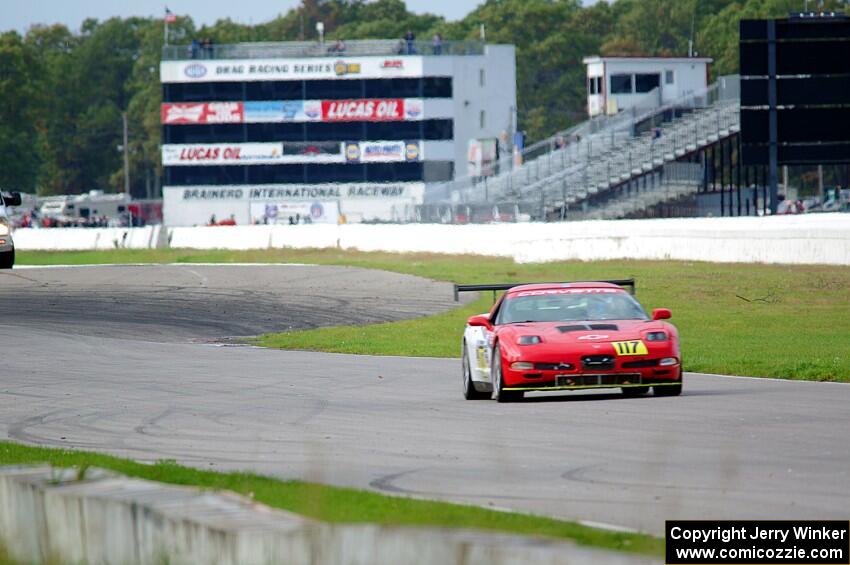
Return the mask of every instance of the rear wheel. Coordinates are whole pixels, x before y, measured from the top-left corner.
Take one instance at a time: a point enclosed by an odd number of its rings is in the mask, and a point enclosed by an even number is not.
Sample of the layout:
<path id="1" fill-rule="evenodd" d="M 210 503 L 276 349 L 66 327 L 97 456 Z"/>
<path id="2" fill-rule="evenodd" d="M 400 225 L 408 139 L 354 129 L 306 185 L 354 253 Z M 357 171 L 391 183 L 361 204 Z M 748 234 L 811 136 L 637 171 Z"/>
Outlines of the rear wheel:
<path id="1" fill-rule="evenodd" d="M 468 357 L 467 344 L 463 342 L 462 361 L 463 394 L 466 400 L 473 400 L 486 399 L 490 398 L 490 392 L 481 392 L 475 389 L 471 375 L 471 370 Z"/>
<path id="2" fill-rule="evenodd" d="M 0 254 L 0 269 L 10 269 L 13 267 L 15 259 L 15 253 L 14 249 L 8 252 Z"/>
<path id="3" fill-rule="evenodd" d="M 649 391 L 650 387 L 648 386 L 642 386 L 640 387 L 624 387 L 621 389 L 623 396 L 630 397 L 635 397 L 640 396 L 645 394 Z"/>
<path id="4" fill-rule="evenodd" d="M 493 399 L 501 403 L 518 401 L 523 398 L 523 391 L 510 391 L 504 390 L 502 363 L 499 343 L 494 346 L 493 355 L 493 359 L 491 365 L 491 381 L 493 384 Z"/>

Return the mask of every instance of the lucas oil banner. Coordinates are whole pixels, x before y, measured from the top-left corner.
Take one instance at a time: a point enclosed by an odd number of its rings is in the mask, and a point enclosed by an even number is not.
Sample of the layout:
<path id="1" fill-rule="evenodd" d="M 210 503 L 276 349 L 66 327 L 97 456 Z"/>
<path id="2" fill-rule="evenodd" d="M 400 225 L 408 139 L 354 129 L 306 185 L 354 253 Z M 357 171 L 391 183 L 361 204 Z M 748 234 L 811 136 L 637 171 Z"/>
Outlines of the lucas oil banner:
<path id="1" fill-rule="evenodd" d="M 167 125 L 249 123 L 320 122 L 361 121 L 371 122 L 382 121 L 419 121 L 424 119 L 424 103 L 422 99 L 351 99 L 347 100 L 305 100 L 183 103 L 163 103 L 161 107 L 161 123 Z M 451 117 L 439 115 L 434 117 Z"/>

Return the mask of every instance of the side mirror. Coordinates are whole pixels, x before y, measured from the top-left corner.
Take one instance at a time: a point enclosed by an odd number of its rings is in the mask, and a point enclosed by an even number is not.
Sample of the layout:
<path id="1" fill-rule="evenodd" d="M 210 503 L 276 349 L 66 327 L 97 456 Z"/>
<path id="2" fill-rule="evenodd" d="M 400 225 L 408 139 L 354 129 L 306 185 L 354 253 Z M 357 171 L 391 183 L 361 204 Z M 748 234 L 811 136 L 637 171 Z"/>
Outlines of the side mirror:
<path id="1" fill-rule="evenodd" d="M 2 200 L 6 206 L 20 206 L 22 202 L 21 196 L 19 192 L 10 192 L 3 195 Z"/>
<path id="2" fill-rule="evenodd" d="M 488 328 L 492 327 L 488 315 L 475 315 L 468 318 L 467 325 L 475 327 L 484 327 Z"/>
<path id="3" fill-rule="evenodd" d="M 652 319 L 657 320 L 670 319 L 672 315 L 671 310 L 664 308 L 657 308 L 652 311 Z"/>

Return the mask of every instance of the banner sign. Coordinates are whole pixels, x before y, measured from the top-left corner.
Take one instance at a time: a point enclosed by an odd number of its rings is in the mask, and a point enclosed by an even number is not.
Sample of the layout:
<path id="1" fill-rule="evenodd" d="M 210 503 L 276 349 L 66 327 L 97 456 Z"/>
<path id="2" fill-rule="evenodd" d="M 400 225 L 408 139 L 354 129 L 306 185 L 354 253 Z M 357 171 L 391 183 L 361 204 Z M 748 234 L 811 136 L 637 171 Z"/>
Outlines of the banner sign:
<path id="1" fill-rule="evenodd" d="M 269 202 L 250 202 L 250 212 L 252 223 L 261 224 L 293 224 L 316 223 L 326 223 L 337 224 L 339 217 L 339 204 L 334 201 L 288 201 L 273 201 Z"/>
<path id="2" fill-rule="evenodd" d="M 187 165 L 255 164 L 272 164 L 282 162 L 283 152 L 283 143 L 246 143 L 242 144 L 167 144 L 162 146 L 162 166 Z"/>
<path id="3" fill-rule="evenodd" d="M 242 102 L 210 102 L 206 103 L 162 103 L 161 108 L 162 124 L 216 124 L 241 123 L 245 121 L 244 106 Z"/>
<path id="4" fill-rule="evenodd" d="M 424 183 L 374 183 L 368 184 L 352 183 L 348 184 L 336 183 L 317 184 L 264 185 L 242 186 L 238 185 L 218 186 L 163 187 L 163 191 L 172 199 L 174 194 L 179 194 L 179 200 L 190 202 L 227 201 L 264 202 L 318 200 L 322 201 L 353 198 L 372 199 L 414 199 L 421 202 L 424 191 Z"/>
<path id="5" fill-rule="evenodd" d="M 365 142 L 345 142 L 345 155 L 346 161 L 367 163 L 374 162 L 389 162 L 420 161 L 422 156 L 419 141 L 369 141 Z"/>
<path id="6" fill-rule="evenodd" d="M 402 56 L 386 57 L 376 56 L 349 58 L 343 57 L 268 59 L 238 59 L 161 61 L 160 66 L 161 83 L 281 80 L 386 78 L 401 77 L 417 78 L 423 76 L 423 58 L 419 56 Z M 445 64 L 446 69 L 440 69 L 438 76 L 451 76 L 450 60 L 444 61 L 429 61 L 429 67 Z"/>
<path id="7" fill-rule="evenodd" d="M 193 124 L 254 123 L 364 121 L 418 121 L 423 119 L 424 109 L 423 99 L 351 99 L 349 100 L 308 100 L 229 102 L 175 103 L 163 103 L 161 109 L 162 123 L 168 125 Z"/>
<path id="8" fill-rule="evenodd" d="M 404 120 L 404 99 L 361 99 L 359 100 L 326 100 L 321 103 L 323 121 L 396 121 Z"/>
<path id="9" fill-rule="evenodd" d="M 338 163 L 413 162 L 423 160 L 420 141 L 386 141 L 332 142 L 292 142 L 213 144 L 166 144 L 162 146 L 162 166 L 283 164 L 314 163 Z"/>
<path id="10" fill-rule="evenodd" d="M 283 152 L 284 156 L 292 156 L 294 155 L 314 158 L 319 156 L 328 155 L 340 156 L 332 162 L 342 162 L 342 145 L 340 142 L 330 141 L 328 142 L 285 142 L 283 145 Z M 309 159 L 310 163 L 315 159 Z"/>

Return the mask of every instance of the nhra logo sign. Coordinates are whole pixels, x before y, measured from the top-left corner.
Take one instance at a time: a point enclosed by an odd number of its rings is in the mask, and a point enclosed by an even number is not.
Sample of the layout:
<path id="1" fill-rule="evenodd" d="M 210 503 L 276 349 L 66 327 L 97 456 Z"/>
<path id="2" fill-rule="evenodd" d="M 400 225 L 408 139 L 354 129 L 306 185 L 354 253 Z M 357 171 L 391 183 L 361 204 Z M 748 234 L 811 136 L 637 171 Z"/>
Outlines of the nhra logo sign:
<path id="1" fill-rule="evenodd" d="M 189 65 L 184 68 L 184 75 L 190 78 L 195 79 L 204 77 L 207 73 L 207 69 L 205 65 L 198 63 L 194 63 Z"/>

